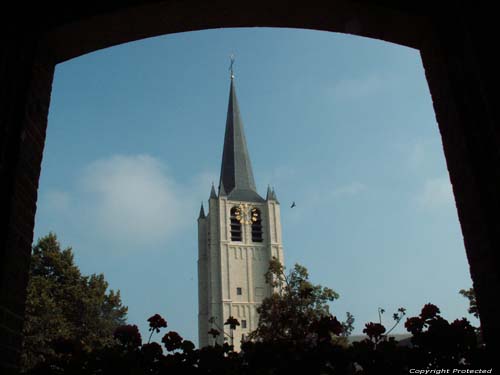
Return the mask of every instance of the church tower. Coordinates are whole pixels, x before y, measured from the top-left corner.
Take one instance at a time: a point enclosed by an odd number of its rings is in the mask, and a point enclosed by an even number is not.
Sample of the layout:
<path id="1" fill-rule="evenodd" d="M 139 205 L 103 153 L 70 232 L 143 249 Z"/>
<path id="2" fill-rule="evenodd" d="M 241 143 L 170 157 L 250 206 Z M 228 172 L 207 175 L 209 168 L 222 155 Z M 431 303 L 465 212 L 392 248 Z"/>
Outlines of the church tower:
<path id="1" fill-rule="evenodd" d="M 228 343 L 234 345 L 235 350 L 239 350 L 241 341 L 258 326 L 257 308 L 265 296 L 270 296 L 272 288 L 266 282 L 264 277 L 273 256 L 284 264 L 280 220 L 280 208 L 274 189 L 268 188 L 265 200 L 257 192 L 236 94 L 233 74 L 231 68 L 231 80 L 219 185 L 217 191 L 213 185 L 210 194 L 207 215 L 202 204 L 198 220 L 198 247 L 199 347 L 223 343 L 225 336 Z M 231 315 L 241 323 L 234 332 L 231 340 L 229 326 L 223 324 Z M 215 339 L 207 332 L 213 328 L 222 333 Z"/>

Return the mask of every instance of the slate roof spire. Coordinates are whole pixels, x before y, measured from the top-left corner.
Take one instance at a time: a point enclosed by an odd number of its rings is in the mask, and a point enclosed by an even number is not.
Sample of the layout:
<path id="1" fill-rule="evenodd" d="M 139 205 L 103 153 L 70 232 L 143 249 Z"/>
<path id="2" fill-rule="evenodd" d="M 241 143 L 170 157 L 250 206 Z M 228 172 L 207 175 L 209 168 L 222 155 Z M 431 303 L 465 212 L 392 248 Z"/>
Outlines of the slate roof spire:
<path id="1" fill-rule="evenodd" d="M 231 75 L 229 99 L 222 159 L 220 181 L 220 186 L 223 186 L 226 193 L 229 199 L 238 200 L 256 201 L 260 202 L 265 200 L 256 193 L 256 187 L 249 155 L 244 131 L 235 89 L 234 80 L 234 75 L 232 66 L 234 59 L 233 57 L 230 70 Z"/>

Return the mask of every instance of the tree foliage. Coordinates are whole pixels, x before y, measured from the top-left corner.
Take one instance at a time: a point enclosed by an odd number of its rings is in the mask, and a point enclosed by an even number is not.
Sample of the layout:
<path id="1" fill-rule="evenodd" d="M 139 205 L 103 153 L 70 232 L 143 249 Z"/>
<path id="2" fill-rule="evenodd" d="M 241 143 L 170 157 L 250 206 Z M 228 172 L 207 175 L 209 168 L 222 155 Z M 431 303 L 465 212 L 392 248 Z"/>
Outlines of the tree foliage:
<path id="1" fill-rule="evenodd" d="M 309 281 L 309 275 L 306 268 L 298 264 L 286 275 L 284 266 L 274 257 L 270 263 L 269 269 L 265 275 L 266 282 L 275 289 L 271 296 L 264 299 L 257 310 L 259 314 L 259 322 L 257 328 L 248 336 L 251 340 L 271 342 L 286 341 L 297 343 L 303 343 L 312 338 L 311 329 L 315 327 L 326 328 L 338 331 L 337 335 L 343 332 L 343 326 L 330 313 L 328 303 L 339 298 L 338 294 L 330 288 L 315 285 Z M 353 318 L 349 313 L 348 320 L 344 325 L 346 329 L 352 328 Z"/>
<path id="2" fill-rule="evenodd" d="M 492 368 L 492 363 L 487 359 L 484 345 L 478 345 L 475 332 L 466 319 L 456 320 L 450 323 L 440 316 L 438 307 L 429 303 L 424 306 L 419 316 L 411 317 L 406 320 L 405 326 L 412 335 L 411 345 L 401 345 L 392 337 L 387 336 L 387 331 L 380 318 L 378 323 L 370 322 L 365 325 L 366 339 L 349 345 L 343 345 L 333 339 L 345 332 L 345 326 L 332 316 L 324 306 L 331 297 L 332 293 L 326 293 L 325 298 L 311 321 L 306 326 L 305 339 L 299 341 L 290 327 L 286 328 L 287 336 L 280 332 L 282 339 L 278 340 L 270 337 L 244 342 L 239 353 L 234 352 L 234 346 L 227 343 L 196 349 L 194 344 L 174 331 L 167 332 L 161 339 L 161 343 L 151 342 L 152 335 L 167 327 L 167 321 L 157 314 L 148 319 L 151 335 L 148 343 L 143 343 L 137 325 L 126 325 L 118 327 L 114 333 L 115 340 L 111 345 L 89 351 L 75 350 L 74 346 L 62 345 L 56 348 L 61 355 L 41 364 L 36 370 L 29 372 L 33 375 L 46 374 L 96 375 L 127 374 L 173 375 L 177 374 L 218 375 L 240 374 L 251 375 L 274 375 L 294 373 L 330 375 L 359 375 L 388 374 L 401 375 L 411 373 L 413 369 L 432 372 L 436 369 L 452 368 L 463 372 L 467 369 Z M 307 270 L 297 266 L 290 274 L 295 274 L 292 278 L 307 280 Z M 238 330 L 238 320 L 231 317 L 225 322 L 233 330 Z M 406 313 L 401 307 L 392 317 L 398 323 Z M 317 305 L 302 302 L 302 311 Z M 275 293 L 284 298 L 288 298 L 286 289 Z M 221 333 L 213 328 L 211 334 L 216 336 Z M 351 315 L 346 325 L 353 325 Z M 283 270 L 274 263 L 275 270 Z M 298 292 L 302 289 L 298 287 L 292 293 Z M 278 324 L 277 329 L 284 327 Z"/>
<path id="3" fill-rule="evenodd" d="M 469 313 L 475 316 L 474 317 L 479 319 L 479 314 L 475 293 L 473 288 L 472 287 L 467 290 L 461 289 L 459 292 L 460 294 L 469 300 L 469 304 L 468 313 Z"/>
<path id="4" fill-rule="evenodd" d="M 88 351 L 110 345 L 114 342 L 113 334 L 116 328 L 126 322 L 127 307 L 121 304 L 120 292 L 111 290 L 107 293 L 108 285 L 102 274 L 83 276 L 74 262 L 74 256 L 71 248 L 62 249 L 55 234 L 51 233 L 39 239 L 33 248 L 30 269 L 30 279 L 28 283 L 25 316 L 23 351 L 21 357 L 21 367 L 27 370 L 58 355 L 59 347 L 70 341 L 82 351 Z"/>
<path id="5" fill-rule="evenodd" d="M 440 316 L 439 307 L 429 303 L 423 307 L 419 316 L 407 318 L 405 328 L 412 334 L 411 345 L 401 345 L 392 337 L 388 337 L 389 330 L 383 325 L 381 316 L 385 311 L 379 307 L 379 322 L 368 322 L 365 326 L 366 339 L 349 345 L 335 340 L 353 330 L 353 317 L 349 314 L 345 323 L 341 323 L 329 313 L 328 303 L 339 297 L 334 291 L 311 283 L 306 269 L 298 264 L 287 276 L 280 262 L 273 260 L 266 277 L 275 290 L 272 296 L 264 300 L 259 326 L 253 334 L 253 341 L 244 341 L 239 353 L 234 352 L 234 346 L 227 343 L 196 349 L 194 344 L 174 331 L 167 332 L 161 339 L 161 343 L 151 342 L 153 334 L 168 326 L 167 321 L 157 314 L 148 319 L 151 333 L 147 343 L 143 343 L 137 325 L 123 325 L 116 328 L 109 345 L 94 346 L 85 351 L 67 336 L 56 336 L 55 321 L 45 316 L 45 324 L 53 330 L 47 332 L 52 337 L 68 337 L 67 340 L 52 346 L 55 355 L 50 356 L 36 368 L 30 374 L 69 374 L 73 375 L 144 374 L 156 375 L 189 374 L 209 375 L 216 374 L 244 374 L 249 375 L 303 373 L 308 374 L 336 375 L 407 374 L 414 368 L 423 371 L 450 368 L 463 370 L 467 369 L 492 368 L 492 363 L 486 355 L 485 345 L 478 343 L 476 331 L 465 318 L 449 322 Z M 58 279 L 61 284 L 78 282 L 82 276 L 72 262 L 71 252 L 63 251 L 57 261 L 46 262 L 46 271 L 39 282 Z M 78 333 L 63 317 L 67 307 L 60 308 L 57 302 L 50 298 L 51 294 L 42 290 L 41 295 L 45 305 L 53 308 L 62 332 Z M 230 316 L 225 324 L 230 326 L 231 331 L 240 329 L 238 320 Z M 407 311 L 401 307 L 392 317 L 398 325 Z M 57 243 L 55 236 L 49 240 L 45 239 L 44 245 Z M 212 328 L 209 333 L 215 337 L 222 333 Z M 58 268 L 68 270 L 62 273 Z"/>

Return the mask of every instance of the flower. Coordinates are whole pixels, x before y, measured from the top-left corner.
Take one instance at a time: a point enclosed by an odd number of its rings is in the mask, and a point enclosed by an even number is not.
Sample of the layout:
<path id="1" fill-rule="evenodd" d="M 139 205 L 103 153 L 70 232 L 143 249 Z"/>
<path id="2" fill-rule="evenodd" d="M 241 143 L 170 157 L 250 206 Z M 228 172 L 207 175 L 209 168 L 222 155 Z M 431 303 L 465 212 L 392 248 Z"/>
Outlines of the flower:
<path id="1" fill-rule="evenodd" d="M 182 344 L 183 339 L 177 332 L 171 331 L 164 335 L 165 336 L 161 339 L 168 351 L 173 351 L 177 349 L 180 349 Z"/>
<path id="2" fill-rule="evenodd" d="M 221 334 L 220 333 L 218 330 L 217 330 L 213 328 L 208 331 L 208 333 L 210 336 L 211 334 L 214 339 Z"/>
<path id="3" fill-rule="evenodd" d="M 371 323 L 366 323 L 365 328 L 362 333 L 366 333 L 369 337 L 371 339 L 375 338 L 377 340 L 381 337 L 386 330 L 384 326 L 378 323 L 374 323 L 370 322 Z"/>
<path id="4" fill-rule="evenodd" d="M 412 317 L 407 319 L 405 323 L 405 327 L 408 331 L 414 335 L 418 333 L 422 332 L 422 330 L 424 325 L 424 321 L 419 317 Z"/>
<path id="5" fill-rule="evenodd" d="M 124 325 L 116 328 L 114 334 L 114 338 L 118 340 L 123 346 L 130 347 L 136 347 L 141 346 L 142 340 L 140 333 L 136 325 Z"/>
<path id="6" fill-rule="evenodd" d="M 454 330 L 466 332 L 467 331 L 474 331 L 474 329 L 466 318 L 459 319 L 457 319 L 450 324 L 450 327 Z"/>
<path id="7" fill-rule="evenodd" d="M 151 316 L 148 320 L 150 328 L 148 329 L 151 331 L 155 330 L 154 331 L 158 333 L 160 330 L 160 328 L 166 328 L 167 324 L 166 320 L 162 318 L 159 314 L 154 314 L 156 315 Z"/>
<path id="8" fill-rule="evenodd" d="M 195 348 L 195 344 L 188 340 L 184 340 L 181 345 L 181 349 L 186 353 L 188 352 L 192 352 Z"/>
<path id="9" fill-rule="evenodd" d="M 231 330 L 237 329 L 235 327 L 240 325 L 239 321 L 235 318 L 231 316 L 225 321 L 224 325 L 229 325 Z"/>
<path id="10" fill-rule="evenodd" d="M 434 318 L 436 315 L 440 313 L 440 311 L 438 307 L 430 303 L 427 304 L 423 306 L 420 316 L 423 320 L 426 320 Z"/>
<path id="11" fill-rule="evenodd" d="M 436 344 L 442 340 L 448 340 L 450 337 L 450 323 L 445 319 L 439 316 L 438 315 L 428 323 L 428 328 L 427 333 L 431 340 Z"/>

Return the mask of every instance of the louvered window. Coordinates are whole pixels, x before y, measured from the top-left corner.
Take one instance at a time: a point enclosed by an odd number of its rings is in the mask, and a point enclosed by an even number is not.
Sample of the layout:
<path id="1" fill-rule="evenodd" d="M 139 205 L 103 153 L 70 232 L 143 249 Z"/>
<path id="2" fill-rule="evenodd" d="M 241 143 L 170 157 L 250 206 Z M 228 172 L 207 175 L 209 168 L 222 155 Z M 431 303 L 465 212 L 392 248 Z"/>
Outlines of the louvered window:
<path id="1" fill-rule="evenodd" d="M 238 209 L 237 207 L 233 207 L 230 212 L 230 223 L 231 241 L 242 241 L 242 230 L 240 221 L 237 218 Z"/>
<path id="2" fill-rule="evenodd" d="M 255 208 L 254 207 L 251 211 L 252 218 L 251 219 L 252 225 L 251 223 L 252 231 L 252 241 L 255 242 L 261 242 L 263 241 L 262 232 L 262 222 L 261 213 L 259 209 Z"/>

